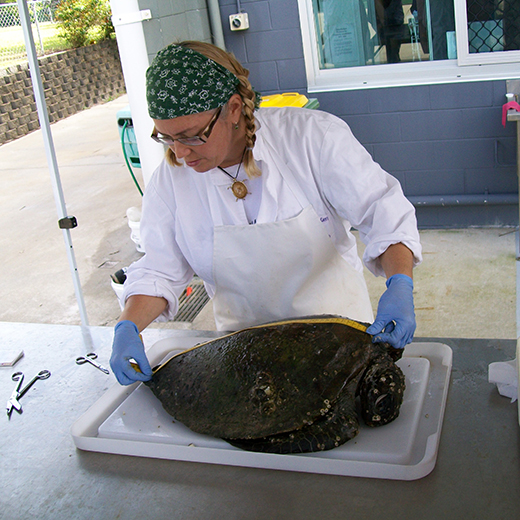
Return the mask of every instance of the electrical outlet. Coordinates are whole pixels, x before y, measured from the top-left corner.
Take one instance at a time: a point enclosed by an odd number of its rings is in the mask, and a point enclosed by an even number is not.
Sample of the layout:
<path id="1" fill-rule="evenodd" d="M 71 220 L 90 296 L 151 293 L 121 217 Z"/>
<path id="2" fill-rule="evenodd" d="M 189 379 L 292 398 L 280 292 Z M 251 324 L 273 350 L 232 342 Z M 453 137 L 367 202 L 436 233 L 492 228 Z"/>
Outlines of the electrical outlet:
<path id="1" fill-rule="evenodd" d="M 231 31 L 245 30 L 249 28 L 248 13 L 239 13 L 237 14 L 233 14 L 229 16 L 230 27 Z"/>

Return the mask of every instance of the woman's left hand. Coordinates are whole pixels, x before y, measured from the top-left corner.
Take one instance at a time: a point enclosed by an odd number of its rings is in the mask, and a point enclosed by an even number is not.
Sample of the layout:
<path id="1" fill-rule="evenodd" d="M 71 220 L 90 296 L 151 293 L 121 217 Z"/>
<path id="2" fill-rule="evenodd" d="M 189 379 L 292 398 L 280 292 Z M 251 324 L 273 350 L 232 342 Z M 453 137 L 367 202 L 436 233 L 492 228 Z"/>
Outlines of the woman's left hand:
<path id="1" fill-rule="evenodd" d="M 373 342 L 386 342 L 397 348 L 403 348 L 412 341 L 416 326 L 413 298 L 413 281 L 409 276 L 402 274 L 395 274 L 386 281 L 387 289 L 381 297 L 378 306 L 377 315 L 373 324 L 365 331 L 373 336 Z"/>

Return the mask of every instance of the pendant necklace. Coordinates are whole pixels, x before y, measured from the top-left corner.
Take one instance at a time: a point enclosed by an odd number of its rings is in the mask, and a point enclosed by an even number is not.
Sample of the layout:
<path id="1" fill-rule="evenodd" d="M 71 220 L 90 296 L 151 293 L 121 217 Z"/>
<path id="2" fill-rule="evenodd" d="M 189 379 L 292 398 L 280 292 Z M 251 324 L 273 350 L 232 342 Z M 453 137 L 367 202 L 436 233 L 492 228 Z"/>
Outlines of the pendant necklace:
<path id="1" fill-rule="evenodd" d="M 217 167 L 232 179 L 233 183 L 230 188 L 237 199 L 244 199 L 247 195 L 249 193 L 247 188 L 244 182 L 238 180 L 238 177 L 243 160 L 245 153 L 245 148 L 244 150 L 235 176 L 232 175 L 223 168 L 219 166 Z"/>

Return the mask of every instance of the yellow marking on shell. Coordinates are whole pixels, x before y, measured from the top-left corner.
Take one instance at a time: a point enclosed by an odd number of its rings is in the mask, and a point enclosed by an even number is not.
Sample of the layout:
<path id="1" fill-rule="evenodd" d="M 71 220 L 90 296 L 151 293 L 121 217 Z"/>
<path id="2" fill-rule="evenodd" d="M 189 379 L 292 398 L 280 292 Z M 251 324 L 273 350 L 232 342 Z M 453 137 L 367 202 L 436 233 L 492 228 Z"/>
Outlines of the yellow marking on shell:
<path id="1" fill-rule="evenodd" d="M 243 330 L 283 325 L 297 323 L 311 324 L 328 323 L 337 323 L 350 326 L 352 328 L 354 328 L 363 332 L 366 332 L 367 326 L 363 324 L 347 318 L 334 317 L 332 318 L 314 318 L 298 320 L 298 319 L 291 320 L 287 320 L 276 322 L 270 323 L 266 325 L 261 325 L 249 327 Z"/>
<path id="2" fill-rule="evenodd" d="M 176 354 L 170 358 L 153 372 L 157 372 L 172 359 L 178 356 L 199 348 L 216 340 L 230 337 L 247 330 L 252 330 L 262 328 L 266 328 L 291 324 L 321 324 L 326 323 L 346 325 L 365 333 L 368 326 L 347 318 L 335 317 L 330 318 L 321 318 L 297 319 L 291 319 L 260 325 L 253 326 L 242 329 L 196 345 L 190 348 Z"/>

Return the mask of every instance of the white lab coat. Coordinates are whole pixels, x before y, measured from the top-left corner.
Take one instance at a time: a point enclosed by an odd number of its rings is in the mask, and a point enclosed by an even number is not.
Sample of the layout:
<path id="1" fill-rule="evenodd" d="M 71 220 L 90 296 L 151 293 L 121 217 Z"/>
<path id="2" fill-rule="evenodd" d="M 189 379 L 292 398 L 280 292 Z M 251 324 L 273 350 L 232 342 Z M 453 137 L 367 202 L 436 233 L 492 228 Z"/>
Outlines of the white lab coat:
<path id="1" fill-rule="evenodd" d="M 413 252 L 415 265 L 421 261 L 421 249 L 414 208 L 404 196 L 399 182 L 382 169 L 355 138 L 346 124 L 340 119 L 324 112 L 293 108 L 265 108 L 255 112 L 260 127 L 253 153 L 263 177 L 252 186 L 262 189 L 261 201 L 256 223 L 275 222 L 292 218 L 301 213 L 302 205 L 284 181 L 281 172 L 288 168 L 325 227 L 337 251 L 358 272 L 362 273 L 362 264 L 358 256 L 355 238 L 349 230 L 355 227 L 366 246 L 363 260 L 368 269 L 376 275 L 385 275 L 377 258 L 392 244 L 402 242 Z M 170 305 L 160 319 L 173 319 L 178 309 L 178 298 L 195 273 L 203 280 L 210 298 L 216 289 L 213 277 L 213 239 L 215 226 L 248 225 L 243 199 L 237 201 L 230 189 L 231 179 L 217 168 L 200 174 L 187 167 L 173 167 L 163 161 L 146 187 L 141 223 L 141 236 L 146 255 L 128 268 L 123 298 L 138 294 L 164 297 Z M 218 215 L 219 222 L 215 222 L 214 215 Z"/>

